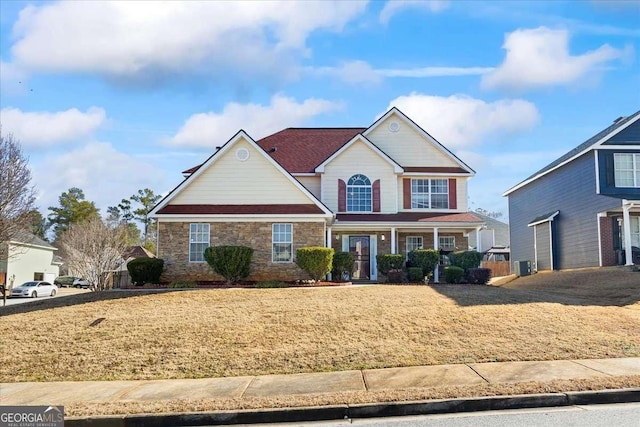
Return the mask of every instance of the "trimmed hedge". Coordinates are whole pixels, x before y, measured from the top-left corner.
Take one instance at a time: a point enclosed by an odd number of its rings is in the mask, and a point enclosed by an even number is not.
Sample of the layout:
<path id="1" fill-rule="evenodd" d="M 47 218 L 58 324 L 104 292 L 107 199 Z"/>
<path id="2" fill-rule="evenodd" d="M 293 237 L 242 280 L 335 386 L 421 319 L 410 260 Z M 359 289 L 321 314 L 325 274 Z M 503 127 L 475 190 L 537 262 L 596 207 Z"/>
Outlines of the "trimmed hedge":
<path id="1" fill-rule="evenodd" d="M 400 254 L 384 254 L 376 256 L 378 272 L 383 275 L 387 276 L 391 270 L 400 270 L 403 268 L 404 260 L 404 255 Z"/>
<path id="2" fill-rule="evenodd" d="M 411 251 L 408 255 L 409 266 L 421 268 L 423 276 L 429 276 L 433 273 L 435 268 L 438 264 L 440 259 L 439 251 L 432 249 L 419 249 Z"/>
<path id="3" fill-rule="evenodd" d="M 423 271 L 420 267 L 409 267 L 408 270 L 408 278 L 409 282 L 421 282 L 424 280 L 424 276 Z"/>
<path id="4" fill-rule="evenodd" d="M 133 282 L 137 286 L 142 286 L 146 283 L 151 283 L 156 284 L 160 282 L 160 277 L 163 271 L 164 261 L 158 258 L 137 258 L 127 263 L 127 269 Z"/>
<path id="5" fill-rule="evenodd" d="M 318 281 L 325 277 L 331 270 L 334 253 L 334 249 L 323 247 L 305 247 L 297 249 L 296 253 L 296 264 L 302 269 L 308 273 L 313 280 Z"/>
<path id="6" fill-rule="evenodd" d="M 471 268 L 466 271 L 466 276 L 469 283 L 474 284 L 486 285 L 490 278 L 491 274 L 491 270 L 487 268 Z"/>
<path id="7" fill-rule="evenodd" d="M 253 248 L 242 246 L 217 246 L 206 248 L 204 252 L 204 258 L 212 269 L 217 273 L 223 276 L 226 280 L 228 285 L 248 277 L 250 273 L 251 262 L 253 253 Z"/>
<path id="8" fill-rule="evenodd" d="M 352 253 L 348 252 L 339 251 L 334 253 L 332 265 L 332 275 L 334 281 L 344 281 L 343 275 L 348 274 L 349 278 L 351 278 L 354 268 L 354 257 Z"/>
<path id="9" fill-rule="evenodd" d="M 444 268 L 444 278 L 446 283 L 456 284 L 462 282 L 465 273 L 463 269 L 459 267 L 455 266 L 448 266 Z"/>
<path id="10" fill-rule="evenodd" d="M 449 257 L 452 265 L 459 267 L 466 271 L 471 268 L 475 268 L 479 267 L 481 260 L 482 262 L 483 254 L 476 251 L 457 251 L 450 254 Z"/>

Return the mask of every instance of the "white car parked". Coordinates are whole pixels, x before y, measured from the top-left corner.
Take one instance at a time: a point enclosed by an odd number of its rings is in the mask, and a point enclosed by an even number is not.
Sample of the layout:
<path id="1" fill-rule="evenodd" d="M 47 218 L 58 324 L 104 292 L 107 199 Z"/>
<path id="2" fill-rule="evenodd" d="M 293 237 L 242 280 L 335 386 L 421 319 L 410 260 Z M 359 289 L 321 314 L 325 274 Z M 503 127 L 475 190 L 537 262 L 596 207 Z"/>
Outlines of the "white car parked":
<path id="1" fill-rule="evenodd" d="M 30 281 L 23 284 L 17 287 L 12 288 L 10 296 L 13 297 L 25 297 L 36 298 L 40 296 L 50 296 L 52 297 L 56 295 L 58 290 L 58 287 L 48 282 L 40 281 Z"/>

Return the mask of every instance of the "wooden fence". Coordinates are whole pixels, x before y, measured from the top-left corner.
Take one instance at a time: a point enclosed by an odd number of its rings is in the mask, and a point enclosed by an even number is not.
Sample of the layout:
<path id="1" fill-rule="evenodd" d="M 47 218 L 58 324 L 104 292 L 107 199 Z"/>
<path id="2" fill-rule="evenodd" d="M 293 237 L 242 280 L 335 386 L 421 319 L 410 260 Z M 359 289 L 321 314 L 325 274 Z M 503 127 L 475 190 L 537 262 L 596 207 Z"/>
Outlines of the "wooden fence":
<path id="1" fill-rule="evenodd" d="M 510 261 L 484 261 L 481 263 L 481 267 L 491 269 L 491 277 L 498 277 L 510 275 Z"/>
<path id="2" fill-rule="evenodd" d="M 114 271 L 107 273 L 107 280 L 106 287 L 115 289 L 128 287 L 132 284 L 129 272 L 125 270 L 126 271 Z"/>

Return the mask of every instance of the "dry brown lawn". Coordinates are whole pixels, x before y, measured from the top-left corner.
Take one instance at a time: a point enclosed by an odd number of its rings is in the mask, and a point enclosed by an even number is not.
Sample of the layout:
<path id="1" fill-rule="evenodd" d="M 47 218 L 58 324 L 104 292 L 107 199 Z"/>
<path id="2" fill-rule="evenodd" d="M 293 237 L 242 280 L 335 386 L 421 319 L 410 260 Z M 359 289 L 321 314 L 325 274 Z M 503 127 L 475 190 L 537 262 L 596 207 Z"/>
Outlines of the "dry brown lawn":
<path id="1" fill-rule="evenodd" d="M 3 330 L 0 357 L 0 382 L 33 381 L 188 378 L 308 372 L 454 363 L 585 358 L 640 357 L 640 310 L 631 309 L 613 298 L 609 303 L 587 301 L 574 291 L 573 304 L 568 291 L 557 296 L 536 288 L 520 289 L 516 280 L 508 288 L 454 285 L 428 286 L 378 286 L 289 289 L 244 289 L 200 290 L 151 293 L 117 292 L 82 294 L 0 309 Z M 640 299 L 639 285 L 627 302 L 631 305 Z M 95 326 L 89 326 L 98 318 L 106 319 Z"/>

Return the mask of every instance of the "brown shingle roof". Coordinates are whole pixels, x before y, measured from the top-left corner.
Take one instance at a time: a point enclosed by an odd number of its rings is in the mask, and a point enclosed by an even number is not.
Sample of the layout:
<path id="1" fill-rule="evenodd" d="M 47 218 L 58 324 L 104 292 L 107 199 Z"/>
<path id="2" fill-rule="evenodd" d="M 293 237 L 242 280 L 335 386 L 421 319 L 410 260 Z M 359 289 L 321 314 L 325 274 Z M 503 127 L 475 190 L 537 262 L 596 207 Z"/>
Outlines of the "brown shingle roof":
<path id="1" fill-rule="evenodd" d="M 257 141 L 258 145 L 261 147 L 289 173 L 313 173 L 315 168 L 356 135 L 365 131 L 367 128 L 288 128 Z M 202 165 L 198 165 L 182 172 L 184 174 L 190 174 L 196 171 Z"/>
<path id="2" fill-rule="evenodd" d="M 470 212 L 449 214 L 443 213 L 402 212 L 395 214 L 338 214 L 336 219 L 340 222 L 458 222 L 481 223 L 484 221 Z"/>
<path id="3" fill-rule="evenodd" d="M 260 146 L 266 151 L 282 166 L 290 173 L 313 173 L 315 168 L 356 135 L 366 130 L 366 128 L 288 128 L 257 141 Z"/>
<path id="4" fill-rule="evenodd" d="M 283 204 L 261 205 L 210 205 L 202 204 L 194 205 L 175 204 L 165 206 L 156 213 L 161 214 L 191 214 L 195 215 L 202 214 L 293 214 L 323 214 L 324 212 L 317 206 L 313 204 Z"/>
<path id="5" fill-rule="evenodd" d="M 468 171 L 460 167 L 403 167 L 404 171 L 408 173 L 414 172 L 423 173 L 460 173 L 469 174 Z"/>

